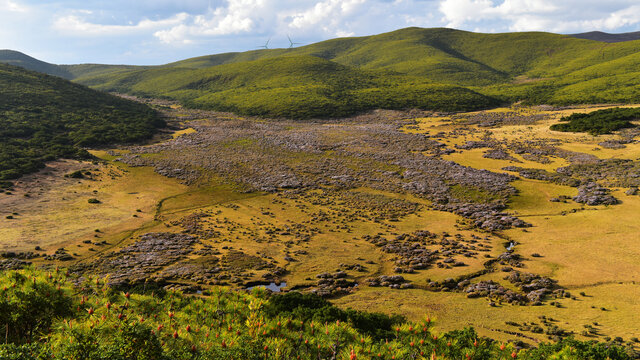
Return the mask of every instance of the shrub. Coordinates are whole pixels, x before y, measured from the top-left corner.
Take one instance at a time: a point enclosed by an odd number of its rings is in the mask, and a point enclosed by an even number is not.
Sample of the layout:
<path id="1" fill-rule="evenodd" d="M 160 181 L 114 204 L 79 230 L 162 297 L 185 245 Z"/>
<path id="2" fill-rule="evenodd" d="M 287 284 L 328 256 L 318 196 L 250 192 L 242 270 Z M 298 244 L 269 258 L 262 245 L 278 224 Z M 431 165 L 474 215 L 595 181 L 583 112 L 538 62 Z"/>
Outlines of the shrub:
<path id="1" fill-rule="evenodd" d="M 600 110 L 589 113 L 577 113 L 560 119 L 563 123 L 551 125 L 550 129 L 555 131 L 572 132 L 587 132 L 592 135 L 610 134 L 612 131 L 635 126 L 629 121 L 640 118 L 640 109 L 630 108 L 612 108 L 608 109 Z"/>

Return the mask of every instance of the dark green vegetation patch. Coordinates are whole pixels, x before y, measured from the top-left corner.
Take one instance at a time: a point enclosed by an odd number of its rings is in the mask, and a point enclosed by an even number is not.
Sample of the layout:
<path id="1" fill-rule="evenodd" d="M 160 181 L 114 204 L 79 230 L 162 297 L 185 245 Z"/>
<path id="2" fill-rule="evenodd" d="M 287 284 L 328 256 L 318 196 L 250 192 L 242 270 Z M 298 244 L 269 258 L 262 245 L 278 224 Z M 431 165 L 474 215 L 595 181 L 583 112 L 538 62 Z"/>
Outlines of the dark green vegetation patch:
<path id="1" fill-rule="evenodd" d="M 629 121 L 640 119 L 640 108 L 612 108 L 586 113 L 578 113 L 559 119 L 565 123 L 551 125 L 550 129 L 555 131 L 572 132 L 587 132 L 592 135 L 608 134 L 616 130 L 633 127 L 636 126 Z"/>
<path id="2" fill-rule="evenodd" d="M 44 166 L 45 162 L 60 158 L 87 159 L 91 155 L 81 147 L 133 142 L 151 137 L 158 127 L 164 126 L 164 122 L 155 112 L 147 106 L 96 91 L 59 78 L 25 70 L 18 67 L 0 64 L 0 180 L 14 179 L 24 174 L 36 171 Z"/>

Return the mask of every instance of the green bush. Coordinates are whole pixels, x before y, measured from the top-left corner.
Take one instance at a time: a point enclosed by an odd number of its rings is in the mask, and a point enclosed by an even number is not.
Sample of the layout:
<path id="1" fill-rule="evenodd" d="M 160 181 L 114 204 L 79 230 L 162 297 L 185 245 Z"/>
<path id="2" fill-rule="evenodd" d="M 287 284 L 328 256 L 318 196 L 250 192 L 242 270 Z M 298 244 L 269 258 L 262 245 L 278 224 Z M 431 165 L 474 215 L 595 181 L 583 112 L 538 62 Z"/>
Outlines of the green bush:
<path id="1" fill-rule="evenodd" d="M 343 310 L 333 306 L 328 301 L 314 294 L 305 294 L 298 292 L 291 292 L 281 295 L 275 295 L 271 297 L 269 302 L 265 307 L 265 313 L 271 316 L 291 316 L 308 321 L 312 320 L 320 323 L 340 321 L 347 322 L 360 332 L 378 339 L 382 339 L 386 337 L 392 337 L 394 334 L 394 326 L 406 322 L 405 318 L 399 315 L 391 316 L 380 313 L 376 313 L 364 312 L 351 309 Z"/>
<path id="2" fill-rule="evenodd" d="M 58 278 L 54 281 L 46 279 L 41 273 L 35 273 L 7 272 L 0 280 L 0 289 L 2 293 L 0 297 L 0 332 L 6 335 L 9 342 L 18 343 L 30 342 L 38 338 L 49 329 L 56 318 L 72 315 L 72 302 L 68 294 L 69 289 L 64 286 L 64 280 Z"/>
<path id="3" fill-rule="evenodd" d="M 640 119 L 640 109 L 632 108 L 612 108 L 586 113 L 577 113 L 560 119 L 563 123 L 551 125 L 550 129 L 555 131 L 572 132 L 587 132 L 592 135 L 598 135 L 607 134 L 617 130 L 635 126 L 629 121 Z"/>
<path id="4" fill-rule="evenodd" d="M 132 293 L 115 291 L 101 279 L 88 277 L 84 283 L 76 287 L 71 284 L 66 273 L 59 271 L 47 273 L 38 269 L 0 272 L 1 299 L 0 308 L 0 329 L 7 324 L 9 331 L 6 344 L 0 344 L 0 360 L 28 359 L 39 360 L 182 360 L 206 359 L 267 360 L 295 359 L 310 360 L 335 358 L 342 359 L 428 359 L 433 353 L 440 359 L 471 359 L 486 360 L 511 358 L 513 353 L 520 359 L 603 359 L 622 360 L 631 359 L 632 351 L 614 343 L 583 342 L 571 339 L 519 351 L 511 344 L 502 344 L 480 336 L 471 328 L 441 333 L 435 332 L 429 320 L 406 323 L 383 315 L 336 308 L 325 300 L 313 295 L 296 293 L 274 296 L 258 289 L 250 293 L 214 288 L 207 297 L 187 297 L 178 292 L 155 293 Z M 387 332 L 383 339 L 375 336 L 374 326 Z"/>

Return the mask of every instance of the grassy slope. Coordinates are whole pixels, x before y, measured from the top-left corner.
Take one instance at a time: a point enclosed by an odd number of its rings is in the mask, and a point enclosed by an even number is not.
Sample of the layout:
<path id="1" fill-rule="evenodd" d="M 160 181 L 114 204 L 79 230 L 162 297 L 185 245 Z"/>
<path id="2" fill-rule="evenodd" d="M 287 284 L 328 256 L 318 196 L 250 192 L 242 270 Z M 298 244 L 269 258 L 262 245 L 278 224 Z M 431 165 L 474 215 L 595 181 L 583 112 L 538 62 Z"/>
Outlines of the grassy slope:
<path id="1" fill-rule="evenodd" d="M 437 84 L 419 77 L 399 74 L 381 70 L 362 70 L 312 56 L 295 56 L 291 55 L 197 69 L 181 67 L 167 67 L 85 78 L 82 82 L 101 90 L 133 93 L 139 95 L 173 98 L 193 107 L 232 111 L 247 114 L 306 118 L 317 116 L 345 116 L 358 111 L 376 108 L 386 108 L 397 109 L 415 107 L 449 111 L 484 107 L 495 105 L 495 101 L 472 91 L 458 86 Z"/>
<path id="2" fill-rule="evenodd" d="M 497 103 L 461 89 L 441 88 L 439 92 L 421 100 L 422 95 L 432 92 L 426 85 L 435 83 L 467 88 L 503 102 L 515 102 L 563 104 L 580 103 L 630 103 L 640 95 L 637 84 L 640 40 L 612 44 L 541 32 L 484 34 L 441 28 L 430 29 L 408 28 L 373 36 L 334 39 L 292 49 L 271 49 L 197 57 L 161 66 L 145 67 L 86 64 L 57 66 L 78 82 L 95 88 L 177 99 L 189 105 L 259 115 L 303 117 L 323 115 L 336 116 L 377 107 L 393 108 L 412 107 L 439 110 L 472 109 Z M 449 104 L 452 97 L 443 97 L 443 89 L 464 100 L 445 109 L 441 104 Z M 192 85 L 200 80 L 208 83 L 195 89 L 180 87 Z M 224 76 L 220 81 L 211 81 L 211 76 Z M 353 81 L 366 78 L 363 86 Z M 346 97 L 339 103 L 335 102 L 336 97 Z M 331 63 L 317 62 L 318 57 Z M 363 91 L 369 85 L 373 91 Z"/>
<path id="3" fill-rule="evenodd" d="M 622 63 L 626 67 L 617 71 L 625 73 L 633 69 L 635 60 L 624 57 L 635 54 L 640 47 L 640 42 L 629 42 L 618 44 L 607 44 L 594 41 L 577 39 L 567 36 L 540 32 L 493 34 L 482 34 L 449 29 L 432 29 L 408 28 L 388 33 L 367 37 L 334 39 L 290 50 L 283 49 L 265 50 L 214 55 L 189 59 L 166 65 L 170 67 L 181 67 L 200 68 L 235 62 L 240 62 L 286 55 L 309 55 L 319 57 L 345 65 L 370 69 L 385 69 L 406 74 L 424 76 L 433 81 L 480 86 L 490 83 L 510 82 L 514 76 L 525 75 L 532 78 L 559 77 L 584 69 L 593 76 L 599 75 L 587 69 L 594 65 L 618 62 L 607 66 L 617 69 Z"/>

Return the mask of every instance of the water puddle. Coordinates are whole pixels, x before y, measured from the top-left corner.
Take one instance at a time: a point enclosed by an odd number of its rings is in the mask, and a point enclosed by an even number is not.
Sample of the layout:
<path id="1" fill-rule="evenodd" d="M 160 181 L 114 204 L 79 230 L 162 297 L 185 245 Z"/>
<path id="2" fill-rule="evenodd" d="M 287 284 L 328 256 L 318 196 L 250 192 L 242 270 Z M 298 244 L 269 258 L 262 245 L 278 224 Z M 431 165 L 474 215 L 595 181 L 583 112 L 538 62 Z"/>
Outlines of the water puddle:
<path id="1" fill-rule="evenodd" d="M 273 281 L 272 283 L 266 284 L 261 284 L 253 286 L 247 287 L 246 290 L 251 290 L 257 287 L 260 287 L 268 289 L 274 292 L 281 292 L 282 288 L 286 287 L 286 282 L 274 283 Z"/>

